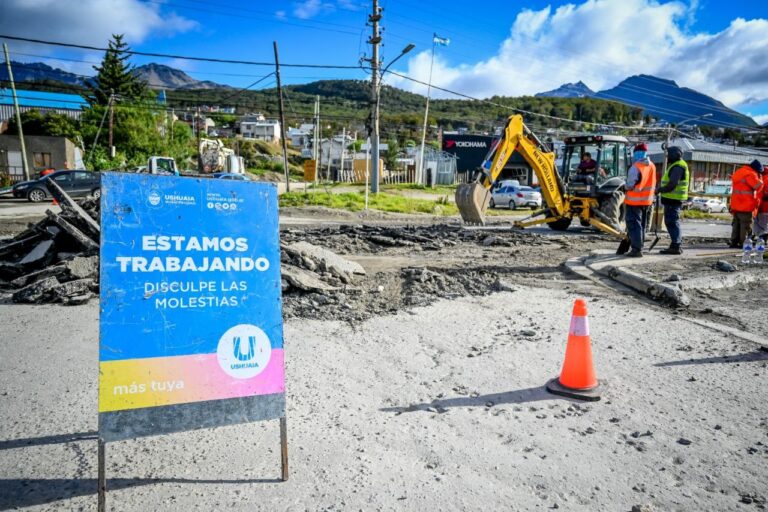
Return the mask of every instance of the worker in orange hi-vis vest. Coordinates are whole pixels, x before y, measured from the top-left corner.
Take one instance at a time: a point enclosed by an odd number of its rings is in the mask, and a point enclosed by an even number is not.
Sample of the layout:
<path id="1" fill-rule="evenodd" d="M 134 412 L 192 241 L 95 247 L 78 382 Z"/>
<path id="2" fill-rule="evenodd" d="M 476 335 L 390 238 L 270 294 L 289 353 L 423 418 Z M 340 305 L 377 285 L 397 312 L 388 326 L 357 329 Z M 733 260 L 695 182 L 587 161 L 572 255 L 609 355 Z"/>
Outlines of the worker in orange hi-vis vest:
<path id="1" fill-rule="evenodd" d="M 758 194 L 760 201 L 757 214 L 755 218 L 753 229 L 753 235 L 760 237 L 765 241 L 768 242 L 768 166 L 764 166 L 762 174 L 763 187 L 762 191 Z"/>
<path id="2" fill-rule="evenodd" d="M 755 213 L 759 206 L 763 185 L 762 175 L 763 167 L 759 160 L 755 160 L 749 165 L 745 165 L 735 171 L 732 177 L 732 191 L 730 209 L 733 216 L 730 248 L 741 248 L 745 240 L 751 233 Z"/>
<path id="3" fill-rule="evenodd" d="M 626 255 L 630 257 L 642 257 L 642 253 L 648 221 L 650 208 L 653 203 L 656 185 L 656 170 L 655 166 L 648 157 L 648 147 L 644 142 L 636 145 L 633 151 L 633 163 L 628 173 L 626 184 L 626 196 L 625 200 L 626 210 L 626 224 L 632 250 Z"/>

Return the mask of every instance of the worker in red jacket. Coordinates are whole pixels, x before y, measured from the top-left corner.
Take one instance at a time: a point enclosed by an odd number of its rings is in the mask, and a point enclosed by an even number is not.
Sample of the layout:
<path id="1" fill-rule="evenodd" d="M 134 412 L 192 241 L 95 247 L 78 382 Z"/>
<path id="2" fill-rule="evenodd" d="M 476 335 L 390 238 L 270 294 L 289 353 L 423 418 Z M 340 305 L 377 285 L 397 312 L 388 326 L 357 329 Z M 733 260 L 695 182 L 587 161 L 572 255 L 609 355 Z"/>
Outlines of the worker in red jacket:
<path id="1" fill-rule="evenodd" d="M 768 242 L 768 166 L 764 166 L 762 175 L 763 187 L 762 191 L 758 194 L 760 201 L 758 208 L 758 212 L 755 218 L 753 229 L 753 234 L 762 238 L 766 242 Z"/>
<path id="2" fill-rule="evenodd" d="M 731 240 L 730 247 L 735 248 L 741 248 L 747 236 L 750 236 L 752 228 L 754 215 L 759 206 L 762 195 L 763 183 L 762 177 L 763 167 L 759 160 L 755 160 L 749 165 L 745 165 L 735 171 L 732 177 L 732 190 L 730 210 L 733 215 Z"/>

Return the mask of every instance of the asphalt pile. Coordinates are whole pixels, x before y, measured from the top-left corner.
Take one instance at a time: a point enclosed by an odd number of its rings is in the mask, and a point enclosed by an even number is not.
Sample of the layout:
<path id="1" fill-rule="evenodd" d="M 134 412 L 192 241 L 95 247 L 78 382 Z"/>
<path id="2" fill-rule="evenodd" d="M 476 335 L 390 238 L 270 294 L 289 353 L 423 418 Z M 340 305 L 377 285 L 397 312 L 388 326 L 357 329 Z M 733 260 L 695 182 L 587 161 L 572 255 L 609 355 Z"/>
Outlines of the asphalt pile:
<path id="1" fill-rule="evenodd" d="M 61 207 L 61 214 L 46 210 L 46 218 L 35 224 L 30 224 L 27 229 L 13 238 L 0 243 L 0 288 L 11 293 L 11 301 L 19 303 L 61 303 L 66 305 L 83 304 L 98 294 L 99 272 L 98 252 L 100 235 L 99 216 L 99 200 L 87 199 L 76 202 L 50 180 L 49 189 Z"/>
<path id="2" fill-rule="evenodd" d="M 344 254 L 378 253 L 388 249 L 400 249 L 406 251 L 438 251 L 465 243 L 476 244 L 488 247 L 492 246 L 509 247 L 542 245 L 554 241 L 553 237 L 546 238 L 537 234 L 514 230 L 500 231 L 490 235 L 487 231 L 465 229 L 459 225 L 435 224 L 398 227 L 371 225 L 343 225 L 332 228 L 300 229 L 288 229 L 281 232 L 281 240 L 287 243 L 305 240 L 315 241 L 322 246 Z"/>

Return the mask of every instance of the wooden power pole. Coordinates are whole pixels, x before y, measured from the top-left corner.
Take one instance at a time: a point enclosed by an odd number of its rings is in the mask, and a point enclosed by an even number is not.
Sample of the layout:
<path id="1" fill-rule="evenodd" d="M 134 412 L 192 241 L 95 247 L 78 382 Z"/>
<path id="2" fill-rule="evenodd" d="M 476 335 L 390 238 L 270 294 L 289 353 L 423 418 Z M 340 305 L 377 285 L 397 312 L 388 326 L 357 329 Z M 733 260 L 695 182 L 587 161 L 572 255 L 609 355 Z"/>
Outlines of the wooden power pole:
<path id="1" fill-rule="evenodd" d="M 17 96 L 7 44 L 3 43 L 5 58 L 7 66 L 7 70 L 12 91 L 12 96 L 14 105 L 16 122 L 17 123 L 21 154 L 24 177 L 26 181 L 30 181 L 29 165 L 28 163 L 23 130 Z"/>
<path id="2" fill-rule="evenodd" d="M 289 170 L 288 163 L 287 146 L 285 124 L 284 108 L 281 83 L 277 41 L 273 41 L 274 52 L 275 56 L 276 76 L 279 104 L 280 128 L 280 133 L 282 144 L 284 167 L 284 172 L 286 184 L 286 192 L 290 192 Z"/>

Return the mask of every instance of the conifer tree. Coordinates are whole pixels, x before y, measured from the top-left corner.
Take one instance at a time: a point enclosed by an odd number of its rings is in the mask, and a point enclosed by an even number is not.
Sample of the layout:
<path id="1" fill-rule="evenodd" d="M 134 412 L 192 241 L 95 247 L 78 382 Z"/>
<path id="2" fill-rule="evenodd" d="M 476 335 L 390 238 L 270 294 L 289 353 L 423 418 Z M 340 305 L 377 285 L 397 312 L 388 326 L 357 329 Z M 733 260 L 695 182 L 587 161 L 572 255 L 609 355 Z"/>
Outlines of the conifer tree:
<path id="1" fill-rule="evenodd" d="M 93 67 L 97 74 L 87 85 L 89 90 L 89 102 L 93 105 L 107 105 L 111 92 L 125 101 L 131 101 L 141 99 L 147 92 L 147 84 L 134 75 L 134 67 L 128 63 L 130 49 L 122 34 L 113 34 L 101 64 Z"/>

